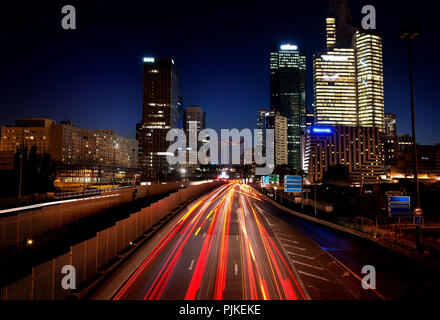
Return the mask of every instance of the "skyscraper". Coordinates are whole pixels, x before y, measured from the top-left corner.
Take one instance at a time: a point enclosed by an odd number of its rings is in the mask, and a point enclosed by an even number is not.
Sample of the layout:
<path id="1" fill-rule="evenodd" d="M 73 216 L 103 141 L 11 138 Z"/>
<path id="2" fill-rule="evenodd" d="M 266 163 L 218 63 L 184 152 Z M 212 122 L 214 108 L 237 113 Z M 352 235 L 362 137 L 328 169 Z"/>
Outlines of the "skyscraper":
<path id="1" fill-rule="evenodd" d="M 156 181 L 166 179 L 169 168 L 166 158 L 166 153 L 170 143 L 166 141 L 166 135 L 169 130 L 178 126 L 179 102 L 178 79 L 177 70 L 173 60 L 169 58 L 144 58 L 143 107 L 142 120 L 137 126 L 136 137 L 139 142 L 139 165 L 142 170 L 142 178 Z"/>
<path id="2" fill-rule="evenodd" d="M 314 95 L 315 117 L 315 124 L 320 125 L 333 125 L 356 126 L 358 122 L 357 117 L 357 97 L 355 55 L 354 50 L 349 48 L 333 48 L 328 50 L 323 54 L 317 54 L 314 58 Z"/>
<path id="3" fill-rule="evenodd" d="M 185 115 L 185 130 L 188 130 L 190 126 L 189 127 L 190 122 L 192 122 L 196 125 L 197 131 L 197 135 L 201 130 L 205 129 L 206 113 L 203 112 L 201 107 L 199 106 L 189 106 L 186 108 Z"/>
<path id="4" fill-rule="evenodd" d="M 339 20 L 332 18 L 326 18 L 327 48 L 324 53 L 314 54 L 314 88 L 315 110 L 315 124 L 322 125 L 374 127 L 378 128 L 381 133 L 385 131 L 384 114 L 384 94 L 382 48 L 382 40 L 380 36 L 374 33 L 359 29 L 355 32 L 352 24 L 339 30 L 336 24 Z M 346 36 L 352 34 L 352 41 L 344 40 L 340 45 L 337 29 Z M 345 0 L 342 6 L 346 7 Z M 344 17 L 350 15 L 344 13 Z"/>
<path id="5" fill-rule="evenodd" d="M 270 111 L 266 109 L 259 109 L 257 112 L 257 129 L 263 130 L 264 128 L 265 130 L 264 120 L 265 122 L 265 115 Z"/>
<path id="6" fill-rule="evenodd" d="M 358 109 L 359 125 L 363 127 L 377 127 L 381 133 L 385 131 L 384 116 L 384 92 L 383 69 L 382 46 L 382 38 L 378 35 L 361 31 L 357 31 L 355 37 L 356 62 L 357 68 Z"/>
<path id="7" fill-rule="evenodd" d="M 397 119 L 396 114 L 386 113 L 385 116 L 385 134 L 388 136 L 397 136 Z"/>
<path id="8" fill-rule="evenodd" d="M 265 116 L 265 122 L 266 129 L 274 129 L 274 144 L 275 148 L 274 153 L 275 158 L 274 158 L 276 166 L 288 164 L 288 154 L 287 135 L 287 131 L 288 123 L 287 118 L 282 116 L 277 112 L 268 112 Z"/>
<path id="9" fill-rule="evenodd" d="M 189 159 L 194 158 L 192 159 L 197 159 L 198 151 L 202 145 L 202 141 L 198 141 L 198 137 L 201 130 L 205 129 L 206 113 L 203 112 L 201 106 L 188 106 L 184 113 L 184 129 L 186 133 L 187 137 L 187 145 L 191 139 L 195 139 L 197 142 L 196 149 L 192 148 L 190 144 L 188 147 Z M 186 167 L 191 167 L 197 164 L 191 164 Z"/>
<path id="10" fill-rule="evenodd" d="M 281 113 L 280 115 L 287 118 L 288 132 L 287 130 L 288 152 L 288 165 L 296 169 L 301 169 L 301 136 L 304 132 L 306 127 L 306 57 L 299 50 L 297 46 L 288 44 L 284 44 L 279 47 L 273 46 L 270 53 L 271 91 L 271 110 Z"/>

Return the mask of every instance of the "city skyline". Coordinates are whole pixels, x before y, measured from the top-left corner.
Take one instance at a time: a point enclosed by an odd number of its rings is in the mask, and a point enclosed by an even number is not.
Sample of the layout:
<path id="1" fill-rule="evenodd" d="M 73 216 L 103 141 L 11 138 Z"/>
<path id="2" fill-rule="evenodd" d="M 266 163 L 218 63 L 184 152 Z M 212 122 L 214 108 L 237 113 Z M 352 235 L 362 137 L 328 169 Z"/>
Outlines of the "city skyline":
<path id="1" fill-rule="evenodd" d="M 177 62 L 181 83 L 181 91 L 186 105 L 202 105 L 210 115 L 209 127 L 218 130 L 222 128 L 255 128 L 255 111 L 261 108 L 270 108 L 268 59 L 271 43 L 291 42 L 305 49 L 307 61 L 307 96 L 312 97 L 311 67 L 313 54 L 324 50 L 325 34 L 326 0 L 321 5 L 317 6 L 307 22 L 301 21 L 308 28 L 300 28 L 294 18 L 273 24 L 269 31 L 259 29 L 252 32 L 255 36 L 261 31 L 261 39 L 256 37 L 246 38 L 242 43 L 237 40 L 243 33 L 225 38 L 218 29 L 211 30 L 220 38 L 215 41 L 201 41 L 195 48 L 215 55 L 198 53 L 194 50 L 180 49 L 176 38 L 167 28 L 166 32 L 170 37 L 162 41 L 143 28 L 129 36 L 124 43 L 128 45 L 127 54 L 116 50 L 112 55 L 104 51 L 110 44 L 108 38 L 124 36 L 135 27 L 146 27 L 138 20 L 118 30 L 102 22 L 95 32 L 91 32 L 89 18 L 98 9 L 92 5 L 80 5 L 83 27 L 79 26 L 76 34 L 67 34 L 62 30 L 54 31 L 54 36 L 61 41 L 56 53 L 44 57 L 43 52 L 51 48 L 50 43 L 47 49 L 32 47 L 27 53 L 9 37 L 11 50 L 5 53 L 8 64 L 5 68 L 7 75 L 16 70 L 16 76 L 5 77 L 8 81 L 2 80 L 5 91 L 1 103 L 20 111 L 14 114 L 5 108 L 1 110 L 2 125 L 11 124 L 16 117 L 46 117 L 58 120 L 70 120 L 84 128 L 110 128 L 122 136 L 135 137 L 133 124 L 139 122 L 141 117 L 139 110 L 142 103 L 140 84 L 141 76 L 140 67 L 144 56 L 170 56 Z M 378 29 L 382 32 L 384 44 L 385 112 L 397 114 L 399 133 L 410 133 L 408 82 L 407 68 L 398 68 L 397 64 L 407 64 L 407 47 L 394 33 L 401 25 L 414 21 L 406 17 L 408 11 L 375 2 L 378 15 Z M 429 19 L 421 21 L 423 33 L 415 48 L 415 86 L 418 134 L 420 144 L 434 144 L 440 141 L 436 134 L 435 115 L 439 112 L 434 108 L 432 96 L 435 91 L 431 89 L 438 66 L 428 64 L 421 56 L 430 32 Z M 234 27 L 263 14 L 264 5 L 253 7 L 251 17 L 239 18 L 245 7 L 238 6 L 236 11 L 230 13 Z M 44 12 L 39 8 L 34 8 L 40 13 L 49 17 L 47 25 L 36 25 L 36 41 L 40 41 L 42 48 L 45 43 L 38 34 L 54 23 L 58 23 L 59 14 L 52 8 Z M 34 71 L 30 77 L 20 77 L 25 70 L 19 64 L 20 58 L 30 54 L 33 61 L 50 60 L 44 70 L 40 69 L 38 62 L 27 67 Z M 243 111 L 243 117 L 230 119 L 226 125 L 226 114 L 238 108 Z M 351 1 L 352 14 L 360 17 L 360 1 Z M 192 34 L 190 43 L 200 40 L 209 31 L 199 31 Z M 234 79 L 226 80 L 227 72 L 238 69 L 243 71 Z M 116 17 L 115 8 L 110 4 L 104 11 L 107 15 Z M 93 45 L 92 40 L 103 32 L 102 46 Z M 11 99 L 16 90 L 27 91 L 23 98 Z M 145 31 L 150 41 L 142 41 L 133 38 Z M 312 7 L 301 3 L 297 11 L 311 12 Z M 385 24 L 384 15 L 392 10 L 396 12 Z M 86 59 L 80 64 L 77 54 L 84 51 Z M 226 44 L 233 44 L 236 49 L 229 52 L 224 49 Z M 80 94 L 70 99 L 68 95 L 72 90 Z M 125 81 L 118 93 L 111 90 Z M 230 56 L 234 53 L 242 58 L 233 61 Z M 22 86 L 18 89 L 13 85 L 20 79 Z M 313 99 L 309 99 L 306 107 L 310 108 Z M 207 66 L 208 73 L 198 64 Z M 199 13 L 204 11 L 203 7 L 197 7 Z M 65 79 L 65 84 L 60 83 L 60 77 Z M 187 24 L 187 28 L 193 29 L 193 24 Z M 111 117 L 118 111 L 118 117 Z M 222 95 L 226 90 L 228 97 Z M 218 66 L 212 69 L 214 62 Z M 244 52 L 253 53 L 245 56 Z M 46 81 L 41 81 L 43 74 Z"/>
<path id="2" fill-rule="evenodd" d="M 162 318 L 276 317 L 270 308 L 292 315 L 300 300 L 309 301 L 314 311 L 313 301 L 423 301 L 437 298 L 440 287 L 440 132 L 436 125 L 440 115 L 436 95 L 440 65 L 435 57 L 435 10 L 419 2 L 416 6 L 359 0 L 277 1 L 165 2 L 102 0 L 73 0 L 69 4 L 42 2 L 11 4 L 0 10 L 0 29 L 2 33 L 0 119 L 0 300 L 63 300 L 71 302 L 89 300 L 160 300 L 168 302 L 142 304 L 147 316 L 158 310 Z"/>

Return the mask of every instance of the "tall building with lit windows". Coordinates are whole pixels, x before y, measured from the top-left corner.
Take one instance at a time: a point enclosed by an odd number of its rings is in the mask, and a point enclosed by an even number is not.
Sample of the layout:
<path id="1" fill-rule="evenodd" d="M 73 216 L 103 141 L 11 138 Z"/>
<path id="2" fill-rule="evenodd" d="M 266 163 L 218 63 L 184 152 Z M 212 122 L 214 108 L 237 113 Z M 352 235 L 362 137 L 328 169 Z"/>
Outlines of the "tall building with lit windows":
<path id="1" fill-rule="evenodd" d="M 315 125 L 332 125 L 353 126 L 357 126 L 357 91 L 355 50 L 348 48 L 333 48 L 328 50 L 323 54 L 317 54 L 314 58 L 314 91 Z"/>
<path id="2" fill-rule="evenodd" d="M 358 108 L 359 125 L 365 127 L 378 127 L 380 132 L 385 132 L 384 97 L 383 63 L 382 48 L 382 40 L 380 36 L 375 34 L 357 31 L 355 35 L 355 44 L 357 72 Z"/>
<path id="3" fill-rule="evenodd" d="M 265 129 L 270 129 L 274 130 L 274 156 L 275 166 L 288 165 L 288 146 L 287 139 L 288 141 L 288 136 L 287 132 L 288 124 L 287 118 L 282 116 L 277 112 L 268 112 L 265 116 L 264 123 Z"/>
<path id="4" fill-rule="evenodd" d="M 287 118 L 287 123 L 288 129 L 287 133 L 288 155 L 288 165 L 296 169 L 301 169 L 301 136 L 304 132 L 306 127 L 306 58 L 296 45 L 286 44 L 279 46 L 272 46 L 270 54 L 270 69 L 271 75 L 270 79 L 271 95 L 271 110 L 275 112 L 279 112 L 281 116 Z"/>
<path id="5" fill-rule="evenodd" d="M 170 143 L 166 141 L 166 136 L 169 130 L 178 126 L 179 108 L 179 102 L 178 79 L 177 70 L 173 60 L 169 58 L 152 58 L 148 57 L 143 59 L 144 76 L 143 87 L 143 106 L 142 121 L 136 126 L 136 137 L 139 142 L 139 165 L 142 170 L 142 178 L 153 181 L 166 180 L 169 168 L 166 158 L 166 153 Z"/>
<path id="6" fill-rule="evenodd" d="M 327 50 L 336 46 L 336 19 L 332 17 L 330 17 L 326 19 L 326 42 Z"/>
<path id="7" fill-rule="evenodd" d="M 108 183 L 114 181 L 126 181 L 135 177 L 138 173 L 137 167 L 138 163 L 138 140 L 118 136 L 111 130 L 92 130 L 74 126 L 71 121 L 63 121 L 58 124 L 53 120 L 40 118 L 22 118 L 16 120 L 14 126 L 2 126 L 1 134 L 0 152 L 14 154 L 23 147 L 28 150 L 35 148 L 36 153 L 40 155 L 48 154 L 55 162 L 57 167 L 55 185 L 60 188 L 72 184 L 79 184 Z"/>
<path id="8" fill-rule="evenodd" d="M 350 31 L 352 35 L 351 48 L 345 39 L 342 45 L 337 38 L 337 19 L 326 18 L 326 38 L 327 48 L 323 53 L 315 54 L 314 59 L 314 86 L 315 124 L 320 125 L 373 127 L 378 128 L 382 134 L 385 130 L 384 99 L 382 40 L 379 35 L 364 30 Z"/>
<path id="9" fill-rule="evenodd" d="M 324 180 L 328 172 L 334 168 L 345 168 L 350 183 L 354 185 L 359 185 L 371 183 L 379 183 L 382 172 L 382 157 L 380 144 L 379 140 L 380 136 L 378 128 L 335 126 L 323 127 L 325 126 L 314 126 L 309 128 L 305 136 L 305 150 L 304 169 L 307 179 L 311 183 L 319 183 Z"/>

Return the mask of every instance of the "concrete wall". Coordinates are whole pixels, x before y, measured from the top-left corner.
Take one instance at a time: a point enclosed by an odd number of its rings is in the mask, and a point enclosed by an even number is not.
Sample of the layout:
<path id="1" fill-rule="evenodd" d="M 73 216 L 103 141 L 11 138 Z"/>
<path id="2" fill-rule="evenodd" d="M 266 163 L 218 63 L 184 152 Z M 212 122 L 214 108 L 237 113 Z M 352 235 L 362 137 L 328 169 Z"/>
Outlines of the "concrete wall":
<path id="1" fill-rule="evenodd" d="M 76 270 L 76 282 L 77 288 L 93 278 L 99 270 L 129 246 L 131 242 L 135 240 L 172 211 L 195 196 L 218 187 L 222 183 L 212 182 L 181 189 L 177 192 L 131 215 L 127 218 L 118 222 L 113 226 L 97 233 L 96 236 L 71 247 L 69 252 L 55 258 L 33 268 L 31 275 L 0 289 L 0 300 L 50 300 L 67 299 L 72 293 L 62 288 L 60 283 L 65 275 L 60 272 L 64 265 L 73 265 Z"/>
<path id="2" fill-rule="evenodd" d="M 0 217 L 0 257 L 9 253 L 19 251 L 25 247 L 28 239 L 33 239 L 38 238 L 38 241 L 44 241 L 43 234 L 60 228 L 81 219 L 100 212 L 106 209 L 124 204 L 133 200 L 133 188 L 128 188 L 110 192 L 104 193 L 98 196 L 80 199 L 73 199 L 73 201 L 45 207 L 29 211 L 21 212 L 16 215 L 4 217 Z M 179 190 L 180 183 L 168 183 L 146 186 L 139 186 L 135 188 L 138 189 L 137 199 Z"/>

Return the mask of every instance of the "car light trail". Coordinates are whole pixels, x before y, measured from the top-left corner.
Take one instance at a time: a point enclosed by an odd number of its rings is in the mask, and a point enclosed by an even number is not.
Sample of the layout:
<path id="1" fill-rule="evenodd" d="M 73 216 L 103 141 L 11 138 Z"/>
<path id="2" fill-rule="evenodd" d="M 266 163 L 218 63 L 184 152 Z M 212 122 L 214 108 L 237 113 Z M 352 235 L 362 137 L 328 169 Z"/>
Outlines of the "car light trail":
<path id="1" fill-rule="evenodd" d="M 236 183 L 230 183 L 209 194 L 190 208 L 176 224 L 154 248 L 113 298 L 116 299 L 166 299 L 171 295 L 185 300 L 206 299 L 223 300 L 228 298 L 231 293 L 230 280 L 237 281 L 234 290 L 246 300 L 255 300 L 286 299 L 290 300 L 305 299 L 289 265 L 271 237 L 263 220 L 255 210 L 252 202 L 266 201 L 249 187 Z M 236 230 L 236 242 L 231 236 L 232 230 Z M 177 294 L 174 288 L 179 288 Z M 203 237 L 198 236 L 203 233 Z"/>

